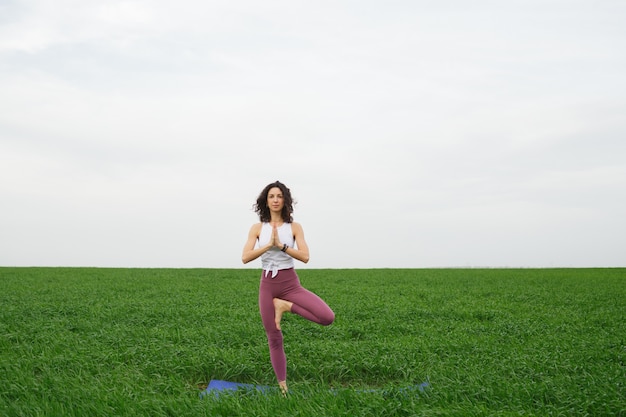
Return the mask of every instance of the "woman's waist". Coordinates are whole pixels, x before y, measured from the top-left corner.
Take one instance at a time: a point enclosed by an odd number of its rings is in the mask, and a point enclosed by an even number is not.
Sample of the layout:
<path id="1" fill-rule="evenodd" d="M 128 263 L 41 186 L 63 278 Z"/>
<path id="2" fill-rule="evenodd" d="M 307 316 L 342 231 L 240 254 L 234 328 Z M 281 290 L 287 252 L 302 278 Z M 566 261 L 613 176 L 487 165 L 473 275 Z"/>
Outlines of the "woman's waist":
<path id="1" fill-rule="evenodd" d="M 290 268 L 294 266 L 294 261 L 292 257 L 280 251 L 272 251 L 277 253 L 271 253 L 267 252 L 263 255 L 261 259 L 262 269 L 286 269 Z"/>
<path id="2" fill-rule="evenodd" d="M 268 282 L 274 283 L 278 283 L 292 280 L 298 278 L 294 267 L 288 267 L 290 268 L 276 269 L 263 269 L 261 279 Z"/>

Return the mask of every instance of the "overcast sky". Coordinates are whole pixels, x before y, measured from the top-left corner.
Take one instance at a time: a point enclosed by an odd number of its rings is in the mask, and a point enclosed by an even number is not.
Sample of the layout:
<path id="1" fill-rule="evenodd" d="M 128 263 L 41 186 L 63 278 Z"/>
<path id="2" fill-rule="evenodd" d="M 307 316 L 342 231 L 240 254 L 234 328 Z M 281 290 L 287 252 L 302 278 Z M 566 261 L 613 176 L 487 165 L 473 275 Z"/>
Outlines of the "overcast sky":
<path id="1" fill-rule="evenodd" d="M 294 219 L 302 224 L 312 253 L 308 268 L 536 267 L 626 267 L 626 2 L 605 0 L 433 1 L 231 1 L 1 0 L 0 5 L 0 266 L 195 267 L 260 267 L 260 261 L 241 265 L 241 252 L 250 226 L 258 220 L 251 207 L 262 188 L 276 179 L 288 184 L 297 202 Z"/>

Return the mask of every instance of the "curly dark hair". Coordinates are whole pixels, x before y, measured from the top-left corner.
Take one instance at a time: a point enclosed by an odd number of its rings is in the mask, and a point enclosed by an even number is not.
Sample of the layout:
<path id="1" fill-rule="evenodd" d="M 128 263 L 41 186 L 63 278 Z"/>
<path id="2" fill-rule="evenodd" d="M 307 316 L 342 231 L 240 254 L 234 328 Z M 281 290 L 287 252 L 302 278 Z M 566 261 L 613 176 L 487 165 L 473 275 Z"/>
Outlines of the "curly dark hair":
<path id="1" fill-rule="evenodd" d="M 281 215 L 284 222 L 288 223 L 292 223 L 293 221 L 292 215 L 294 202 L 292 198 L 291 193 L 288 187 L 279 181 L 275 181 L 275 182 L 268 184 L 260 193 L 253 207 L 255 211 L 259 216 L 260 222 L 270 222 L 271 216 L 269 208 L 267 204 L 268 195 L 270 190 L 275 187 L 280 189 L 283 195 L 284 200 L 284 204 Z"/>

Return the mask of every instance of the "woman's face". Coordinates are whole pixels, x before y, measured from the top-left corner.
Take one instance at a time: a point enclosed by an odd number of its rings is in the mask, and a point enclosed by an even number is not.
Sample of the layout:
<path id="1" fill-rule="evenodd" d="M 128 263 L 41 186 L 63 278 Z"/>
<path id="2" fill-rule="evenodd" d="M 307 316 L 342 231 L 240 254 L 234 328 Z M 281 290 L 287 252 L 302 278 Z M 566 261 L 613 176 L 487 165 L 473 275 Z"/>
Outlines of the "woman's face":
<path id="1" fill-rule="evenodd" d="M 274 187 L 269 190 L 267 200 L 267 204 L 269 209 L 273 212 L 281 212 L 283 208 L 284 204 L 284 198 L 281 190 L 277 187 Z"/>

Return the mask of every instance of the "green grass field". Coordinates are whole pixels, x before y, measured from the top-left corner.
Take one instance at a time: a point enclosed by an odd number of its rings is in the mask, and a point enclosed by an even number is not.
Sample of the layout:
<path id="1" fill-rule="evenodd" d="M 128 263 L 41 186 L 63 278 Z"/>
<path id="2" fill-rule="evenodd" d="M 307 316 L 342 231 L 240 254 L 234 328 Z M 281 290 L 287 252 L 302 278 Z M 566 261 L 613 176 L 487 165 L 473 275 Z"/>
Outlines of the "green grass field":
<path id="1" fill-rule="evenodd" d="M 290 314 L 283 321 L 290 388 L 290 396 L 244 392 L 201 399 L 199 394 L 211 379 L 275 385 L 266 341 L 256 305 L 260 270 L 176 269 L 16 268 L 0 268 L 0 416 L 503 416 L 626 416 L 626 269 L 573 269 L 299 270 L 302 284 L 322 296 L 336 313 L 336 323 L 324 328 Z M 424 381 L 431 383 L 426 393 L 406 389 Z"/>

